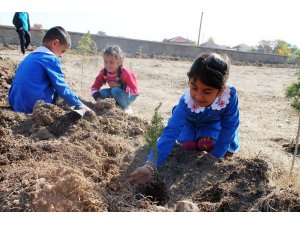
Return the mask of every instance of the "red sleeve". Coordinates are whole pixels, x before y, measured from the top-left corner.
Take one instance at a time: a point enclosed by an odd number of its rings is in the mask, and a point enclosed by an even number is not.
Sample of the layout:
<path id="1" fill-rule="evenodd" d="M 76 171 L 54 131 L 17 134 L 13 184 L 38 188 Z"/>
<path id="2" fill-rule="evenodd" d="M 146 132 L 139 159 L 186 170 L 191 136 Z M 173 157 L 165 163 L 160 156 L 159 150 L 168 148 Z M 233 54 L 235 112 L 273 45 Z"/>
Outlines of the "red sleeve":
<path id="1" fill-rule="evenodd" d="M 121 80 L 133 90 L 137 90 L 137 82 L 136 77 L 134 73 L 128 69 L 124 68 L 122 68 L 122 71 Z"/>
<path id="2" fill-rule="evenodd" d="M 103 71 L 105 70 L 101 70 L 99 74 L 97 76 L 92 86 L 91 87 L 91 91 L 100 90 L 101 86 L 102 87 L 105 82 L 103 75 Z"/>

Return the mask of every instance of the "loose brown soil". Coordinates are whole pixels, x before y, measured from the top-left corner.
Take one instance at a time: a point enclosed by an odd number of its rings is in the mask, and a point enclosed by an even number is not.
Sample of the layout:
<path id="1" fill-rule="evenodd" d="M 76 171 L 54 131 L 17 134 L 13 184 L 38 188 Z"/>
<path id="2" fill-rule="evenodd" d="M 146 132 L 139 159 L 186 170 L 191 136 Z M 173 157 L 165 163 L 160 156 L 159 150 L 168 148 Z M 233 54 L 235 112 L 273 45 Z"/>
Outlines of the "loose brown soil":
<path id="1" fill-rule="evenodd" d="M 145 66 L 147 72 L 142 73 L 143 68 L 134 63 L 150 63 L 149 59 L 131 59 L 139 75 L 141 95 L 133 105 L 134 113 L 131 117 L 116 107 L 111 99 L 96 103 L 86 94 L 81 94 L 86 104 L 96 112 L 88 112 L 82 119 L 80 118 L 61 101 L 56 106 L 41 102 L 37 103 L 32 114 L 17 113 L 7 108 L 6 97 L 19 57 L 13 60 L 6 55 L 14 56 L 10 51 L 18 51 L 4 48 L 0 51 L 3 55 L 0 60 L 0 101 L 1 105 L 0 114 L 0 211 L 169 211 L 175 211 L 177 201 L 186 199 L 195 203 L 201 211 L 300 211 L 300 199 L 297 189 L 297 183 L 292 183 L 289 187 L 283 183 L 288 166 L 284 157 L 290 158 L 291 154 L 283 150 L 281 145 L 291 143 L 294 133 L 283 135 L 281 131 L 291 130 L 290 122 L 282 124 L 279 120 L 273 119 L 280 128 L 278 132 L 267 133 L 264 128 L 250 126 L 255 122 L 250 111 L 262 119 L 260 123 L 266 119 L 259 110 L 249 105 L 255 100 L 244 93 L 247 86 L 241 84 L 242 89 L 239 93 L 242 118 L 241 131 L 242 150 L 231 160 L 221 160 L 211 157 L 199 158 L 197 152 L 186 152 L 179 146 L 175 146 L 170 156 L 160 170 L 157 178 L 147 185 L 132 185 L 126 182 L 130 172 L 145 162 L 148 152 L 143 135 L 157 102 L 165 99 L 162 112 L 165 117 L 170 115 L 170 110 L 181 92 L 185 87 L 184 78 L 172 79 L 173 73 L 168 72 L 168 68 L 184 65 L 188 65 L 192 62 L 170 61 L 160 61 L 155 58 L 150 67 L 155 69 L 157 73 L 150 73 Z M 154 89 L 157 80 L 168 75 L 174 82 L 163 90 L 151 91 L 145 82 L 150 82 Z M 68 75 L 73 71 L 76 55 L 69 54 L 65 62 Z M 283 108 L 288 115 L 285 119 L 296 121 L 296 117 L 286 104 Z M 92 77 L 97 74 L 95 67 L 101 67 L 91 59 L 88 69 L 94 69 Z M 255 132 L 262 136 L 265 144 L 261 148 Z M 76 78 L 70 83 L 74 89 L 80 92 Z M 268 95 L 261 101 L 266 108 L 268 101 L 274 101 Z M 250 92 L 252 96 L 259 96 L 259 87 Z M 278 163 L 272 159 L 280 154 L 284 159 L 277 158 Z M 268 147 L 272 149 L 272 153 L 267 152 Z M 234 67 L 232 71 L 237 71 L 239 67 Z M 88 89 L 87 84 L 83 84 L 84 89 Z M 160 97 L 154 101 L 157 93 Z M 282 98 L 276 98 L 283 104 Z M 90 84 L 94 78 L 89 79 Z M 296 124 L 291 128 L 296 129 Z M 72 63 L 73 67 L 67 67 Z M 245 79 L 249 76 L 245 73 Z M 270 111 L 276 108 L 272 106 Z"/>

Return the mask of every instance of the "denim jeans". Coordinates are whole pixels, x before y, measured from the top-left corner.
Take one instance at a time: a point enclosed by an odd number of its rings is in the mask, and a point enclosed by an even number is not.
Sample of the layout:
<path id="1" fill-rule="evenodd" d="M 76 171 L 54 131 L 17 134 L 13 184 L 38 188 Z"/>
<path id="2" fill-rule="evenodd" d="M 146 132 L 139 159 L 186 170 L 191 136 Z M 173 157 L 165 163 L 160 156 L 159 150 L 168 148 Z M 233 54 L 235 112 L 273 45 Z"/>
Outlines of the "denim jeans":
<path id="1" fill-rule="evenodd" d="M 128 108 L 131 103 L 135 100 L 137 96 L 135 95 L 131 95 L 127 93 L 119 87 L 113 87 L 112 89 L 108 88 L 106 89 L 102 89 L 99 91 L 101 96 L 101 99 L 109 98 L 113 97 L 119 106 L 124 109 Z"/>

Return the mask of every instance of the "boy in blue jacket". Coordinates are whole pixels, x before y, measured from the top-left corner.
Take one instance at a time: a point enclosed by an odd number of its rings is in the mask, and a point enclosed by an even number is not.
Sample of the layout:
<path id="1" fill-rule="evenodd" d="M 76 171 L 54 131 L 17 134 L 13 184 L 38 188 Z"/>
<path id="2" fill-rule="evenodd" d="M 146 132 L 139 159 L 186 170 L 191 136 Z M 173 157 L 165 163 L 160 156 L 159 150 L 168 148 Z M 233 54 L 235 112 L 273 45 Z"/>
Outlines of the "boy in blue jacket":
<path id="1" fill-rule="evenodd" d="M 71 40 L 69 34 L 61 27 L 57 26 L 48 30 L 43 39 L 43 45 L 39 47 L 22 61 L 18 67 L 11 87 L 9 93 L 9 102 L 13 110 L 25 113 L 32 113 L 34 105 L 38 100 L 42 100 L 47 103 L 55 103 L 55 99 L 57 95 L 64 99 L 70 106 L 78 110 L 82 110 L 78 113 L 82 116 L 88 108 L 81 102 L 77 96 L 68 86 L 65 81 L 64 75 L 62 71 L 60 56 L 71 46 Z"/>

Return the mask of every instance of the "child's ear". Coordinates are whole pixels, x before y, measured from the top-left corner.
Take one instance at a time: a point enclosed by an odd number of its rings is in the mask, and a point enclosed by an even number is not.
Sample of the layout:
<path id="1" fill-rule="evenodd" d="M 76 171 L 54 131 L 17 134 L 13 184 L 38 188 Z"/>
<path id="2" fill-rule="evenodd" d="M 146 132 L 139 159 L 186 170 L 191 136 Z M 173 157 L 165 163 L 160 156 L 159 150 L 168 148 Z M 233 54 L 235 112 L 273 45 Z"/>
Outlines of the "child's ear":
<path id="1" fill-rule="evenodd" d="M 52 46 L 55 47 L 59 45 L 59 40 L 58 39 L 54 39 L 52 43 Z"/>

